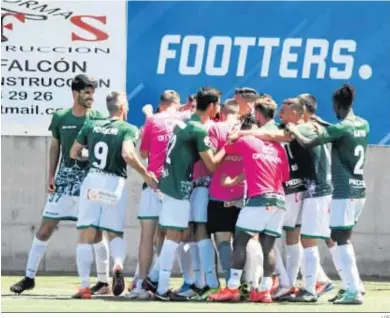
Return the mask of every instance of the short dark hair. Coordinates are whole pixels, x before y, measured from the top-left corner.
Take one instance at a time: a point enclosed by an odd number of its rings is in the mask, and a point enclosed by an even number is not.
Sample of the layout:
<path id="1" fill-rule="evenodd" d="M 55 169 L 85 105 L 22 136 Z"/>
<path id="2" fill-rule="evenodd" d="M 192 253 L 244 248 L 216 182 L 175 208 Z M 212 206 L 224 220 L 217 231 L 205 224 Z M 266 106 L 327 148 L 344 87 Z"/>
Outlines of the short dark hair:
<path id="1" fill-rule="evenodd" d="M 253 113 L 246 114 L 242 122 L 241 126 L 241 130 L 248 130 L 252 129 L 253 125 L 257 125 L 256 119 Z"/>
<path id="2" fill-rule="evenodd" d="M 255 111 L 260 112 L 265 118 L 269 119 L 273 119 L 275 115 L 277 107 L 277 105 L 275 101 L 271 98 L 265 97 L 261 97 L 256 100 L 254 105 Z"/>
<path id="3" fill-rule="evenodd" d="M 187 101 L 192 102 L 196 99 L 196 94 L 192 94 L 187 97 Z"/>
<path id="4" fill-rule="evenodd" d="M 75 91 L 79 92 L 82 90 L 84 90 L 90 88 L 96 89 L 97 87 L 97 82 L 94 78 L 90 77 L 85 74 L 78 74 L 80 75 L 75 76 L 73 80 L 72 79 L 71 87 L 72 91 Z"/>
<path id="5" fill-rule="evenodd" d="M 317 102 L 316 98 L 313 95 L 306 93 L 296 96 L 299 98 L 301 102 L 306 108 L 309 113 L 314 114 L 316 113 L 317 109 Z"/>
<path id="6" fill-rule="evenodd" d="M 345 109 L 349 109 L 352 105 L 353 101 L 355 97 L 355 89 L 349 84 L 345 84 L 333 94 L 333 100 L 338 103 L 341 107 Z"/>
<path id="7" fill-rule="evenodd" d="M 197 104 L 196 109 L 200 111 L 205 111 L 211 103 L 218 103 L 221 93 L 220 91 L 215 88 L 211 87 L 201 87 L 197 93 L 196 96 L 196 102 Z"/>
<path id="8" fill-rule="evenodd" d="M 252 88 L 245 87 L 241 88 L 236 88 L 235 91 L 235 95 L 238 95 L 246 101 L 249 102 L 253 102 L 259 96 L 258 92 L 254 89 Z"/>
<path id="9" fill-rule="evenodd" d="M 236 100 L 232 99 L 228 99 L 222 104 L 221 105 L 221 112 L 225 113 L 226 114 L 238 114 L 239 112 L 239 105 Z"/>

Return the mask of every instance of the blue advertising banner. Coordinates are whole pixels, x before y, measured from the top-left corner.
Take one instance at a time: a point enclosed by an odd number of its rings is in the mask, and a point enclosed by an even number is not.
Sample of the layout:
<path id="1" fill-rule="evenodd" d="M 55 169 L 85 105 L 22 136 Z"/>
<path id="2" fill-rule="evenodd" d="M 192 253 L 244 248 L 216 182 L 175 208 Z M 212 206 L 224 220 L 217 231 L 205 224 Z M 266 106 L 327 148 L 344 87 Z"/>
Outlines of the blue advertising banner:
<path id="1" fill-rule="evenodd" d="M 175 89 L 180 93 L 183 103 L 188 95 L 196 92 L 201 85 L 212 85 L 223 91 L 223 99 L 231 97 L 236 87 L 251 87 L 271 95 L 280 103 L 283 99 L 303 93 L 311 93 L 317 97 L 319 104 L 319 115 L 332 122 L 336 122 L 331 103 L 332 92 L 346 82 L 351 83 L 356 89 L 355 112 L 369 121 L 371 125 L 370 144 L 390 144 L 390 2 L 239 2 L 128 2 L 127 90 L 130 95 L 130 121 L 140 126 L 145 121 L 140 108 L 145 104 L 150 103 L 157 106 L 161 92 L 166 89 Z"/>

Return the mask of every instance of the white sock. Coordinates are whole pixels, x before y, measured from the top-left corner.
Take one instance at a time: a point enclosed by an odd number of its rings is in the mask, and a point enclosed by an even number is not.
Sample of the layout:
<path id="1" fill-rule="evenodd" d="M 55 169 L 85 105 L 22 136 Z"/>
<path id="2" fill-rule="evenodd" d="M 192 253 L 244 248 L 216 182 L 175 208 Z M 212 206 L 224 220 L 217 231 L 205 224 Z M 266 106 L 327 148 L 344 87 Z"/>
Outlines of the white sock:
<path id="1" fill-rule="evenodd" d="M 165 238 L 160 255 L 160 263 L 159 280 L 157 292 L 160 294 L 164 294 L 168 291 L 171 274 L 172 269 L 175 258 L 176 251 L 179 244 L 176 242 L 166 239 Z"/>
<path id="2" fill-rule="evenodd" d="M 283 261 L 282 257 L 276 245 L 274 245 L 275 261 L 275 270 L 278 275 L 279 275 L 280 285 L 284 287 L 288 287 L 291 286 L 290 280 L 285 267 Z"/>
<path id="3" fill-rule="evenodd" d="M 261 281 L 261 283 L 260 290 L 263 291 L 270 291 L 272 289 L 273 281 L 272 277 L 263 277 Z"/>
<path id="4" fill-rule="evenodd" d="M 317 281 L 321 283 L 327 283 L 331 281 L 330 279 L 324 271 L 319 259 L 317 275 Z"/>
<path id="5" fill-rule="evenodd" d="M 148 276 L 152 282 L 158 282 L 159 278 L 159 273 L 160 267 L 159 256 L 156 256 L 153 266 Z"/>
<path id="6" fill-rule="evenodd" d="M 347 244 L 343 245 L 337 246 L 338 249 L 343 273 L 349 289 L 353 292 L 359 291 L 360 284 L 360 280 L 358 271 L 356 263 L 356 259 L 354 251 L 352 244 Z"/>
<path id="7" fill-rule="evenodd" d="M 259 286 L 259 282 L 263 272 L 263 254 L 262 250 L 261 245 L 258 240 L 250 239 L 246 247 L 246 251 L 247 253 L 245 266 L 246 280 L 250 287 L 257 289 Z"/>
<path id="8" fill-rule="evenodd" d="M 139 262 L 137 262 L 137 264 L 133 279 L 133 280 L 137 280 L 139 276 Z"/>
<path id="9" fill-rule="evenodd" d="M 244 270 L 232 269 L 231 270 L 230 278 L 228 282 L 228 287 L 231 289 L 235 289 L 239 288 L 239 287 L 241 283 L 241 278 L 243 271 Z"/>
<path id="10" fill-rule="evenodd" d="M 177 250 L 179 263 L 184 282 L 191 285 L 194 281 L 191 263 L 191 255 L 188 250 L 189 246 L 189 245 L 182 242 L 179 245 Z"/>
<path id="11" fill-rule="evenodd" d="M 219 284 L 216 271 L 215 256 L 215 251 L 213 243 L 211 239 L 205 239 L 198 242 L 199 253 L 201 265 L 203 269 L 204 274 L 206 278 L 207 285 L 211 288 L 218 288 Z"/>
<path id="12" fill-rule="evenodd" d="M 97 274 L 98 281 L 104 283 L 108 283 L 109 277 L 109 250 L 107 241 L 104 237 L 101 242 L 92 245 L 95 253 L 95 257 Z"/>
<path id="13" fill-rule="evenodd" d="M 49 241 L 42 241 L 34 237 L 30 251 L 26 268 L 26 277 L 33 278 L 31 279 L 35 278 L 36 273 L 38 269 L 40 262 L 47 248 L 48 242 Z"/>
<path id="14" fill-rule="evenodd" d="M 294 286 L 296 285 L 297 277 L 302 260 L 302 257 L 303 251 L 299 242 L 298 244 L 290 245 L 286 245 L 287 254 L 286 261 L 286 269 L 291 285 Z"/>
<path id="15" fill-rule="evenodd" d="M 126 255 L 126 247 L 125 242 L 122 238 L 118 237 L 117 237 L 110 241 L 110 244 L 111 254 L 114 261 L 114 267 L 119 264 L 123 269 L 123 265 Z"/>
<path id="16" fill-rule="evenodd" d="M 196 287 L 201 288 L 205 287 L 205 280 L 203 272 L 201 266 L 199 254 L 199 250 L 198 246 L 196 242 L 191 242 L 190 245 L 189 252 L 191 256 L 192 267 L 193 269 Z"/>
<path id="17" fill-rule="evenodd" d="M 329 248 L 330 254 L 331 252 L 333 262 L 336 269 L 341 279 L 342 283 L 342 289 L 346 290 L 347 288 L 347 284 L 345 280 L 344 275 L 342 271 L 342 266 L 340 258 L 339 251 L 337 247 L 337 245 L 336 245 L 331 248 Z"/>
<path id="18" fill-rule="evenodd" d="M 315 287 L 317 278 L 317 274 L 319 266 L 319 256 L 318 247 L 316 246 L 312 246 L 314 247 L 304 248 L 303 253 L 304 251 L 305 281 L 305 288 L 306 290 L 314 295 L 316 295 Z"/>
<path id="19" fill-rule="evenodd" d="M 80 278 L 81 282 L 81 288 L 89 288 L 90 286 L 90 276 L 91 268 L 93 261 L 93 255 L 92 246 L 89 244 L 80 244 L 80 242 L 77 246 L 76 251 L 76 259 L 78 274 Z"/>

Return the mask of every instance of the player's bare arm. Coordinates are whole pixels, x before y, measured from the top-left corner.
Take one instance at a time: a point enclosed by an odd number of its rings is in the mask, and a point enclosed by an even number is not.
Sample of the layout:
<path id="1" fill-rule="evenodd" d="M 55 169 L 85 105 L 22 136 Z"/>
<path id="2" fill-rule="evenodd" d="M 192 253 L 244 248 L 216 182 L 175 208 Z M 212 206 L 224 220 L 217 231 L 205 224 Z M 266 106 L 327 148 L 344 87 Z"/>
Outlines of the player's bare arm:
<path id="1" fill-rule="evenodd" d="M 300 133 L 298 128 L 296 125 L 292 124 L 287 124 L 286 129 L 290 134 L 294 136 L 294 137 L 303 148 L 310 148 L 323 144 L 322 140 L 319 138 L 317 138 L 311 139 L 304 136 Z"/>
<path id="2" fill-rule="evenodd" d="M 87 161 L 88 159 L 88 157 L 83 156 L 83 154 L 82 153 L 86 146 L 79 143 L 80 142 L 75 141 L 71 149 L 70 154 L 70 158 L 75 160 L 82 161 Z"/>
<path id="3" fill-rule="evenodd" d="M 224 148 L 223 148 L 215 154 L 214 155 L 212 149 L 206 150 L 208 151 L 199 152 L 199 154 L 202 160 L 205 164 L 208 170 L 212 173 L 216 170 L 217 166 L 220 164 L 226 154 L 226 152 Z"/>
<path id="4" fill-rule="evenodd" d="M 230 177 L 226 175 L 222 175 L 220 180 L 220 184 L 224 187 L 232 187 L 239 184 L 245 180 L 245 175 L 246 174 L 242 173 L 241 174 L 234 177 Z"/>
<path id="5" fill-rule="evenodd" d="M 141 162 L 137 155 L 133 142 L 129 140 L 125 140 L 122 144 L 122 156 L 125 162 L 138 172 L 143 178 L 146 184 L 151 187 L 156 189 L 158 181 L 156 177 L 151 173 L 147 171 L 145 167 Z"/>
<path id="6" fill-rule="evenodd" d="M 49 170 L 48 187 L 48 191 L 50 192 L 54 192 L 55 190 L 55 174 L 57 167 L 59 159 L 60 151 L 60 144 L 59 139 L 52 137 L 51 142 L 49 154 Z"/>

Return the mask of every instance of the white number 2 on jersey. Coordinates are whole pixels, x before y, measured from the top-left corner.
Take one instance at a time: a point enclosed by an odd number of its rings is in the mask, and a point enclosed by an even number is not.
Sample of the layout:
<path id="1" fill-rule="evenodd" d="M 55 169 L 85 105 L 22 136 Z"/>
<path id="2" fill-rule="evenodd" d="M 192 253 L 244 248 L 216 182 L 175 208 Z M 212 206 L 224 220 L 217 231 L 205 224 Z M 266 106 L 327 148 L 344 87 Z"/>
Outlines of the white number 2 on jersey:
<path id="1" fill-rule="evenodd" d="M 358 145 L 357 147 L 356 145 L 354 152 L 354 156 L 359 157 L 354 169 L 354 174 L 357 175 L 363 175 L 364 154 L 364 148 L 362 145 Z"/>
<path id="2" fill-rule="evenodd" d="M 171 160 L 170 155 L 172 151 L 175 146 L 177 138 L 177 137 L 174 133 L 171 138 L 168 146 L 167 154 L 166 163 L 171 164 Z"/>
<path id="3" fill-rule="evenodd" d="M 92 165 L 97 168 L 99 169 L 103 169 L 106 167 L 108 151 L 108 145 L 104 142 L 101 141 L 97 143 L 96 144 L 94 148 L 94 156 L 97 161 L 92 162 Z"/>

